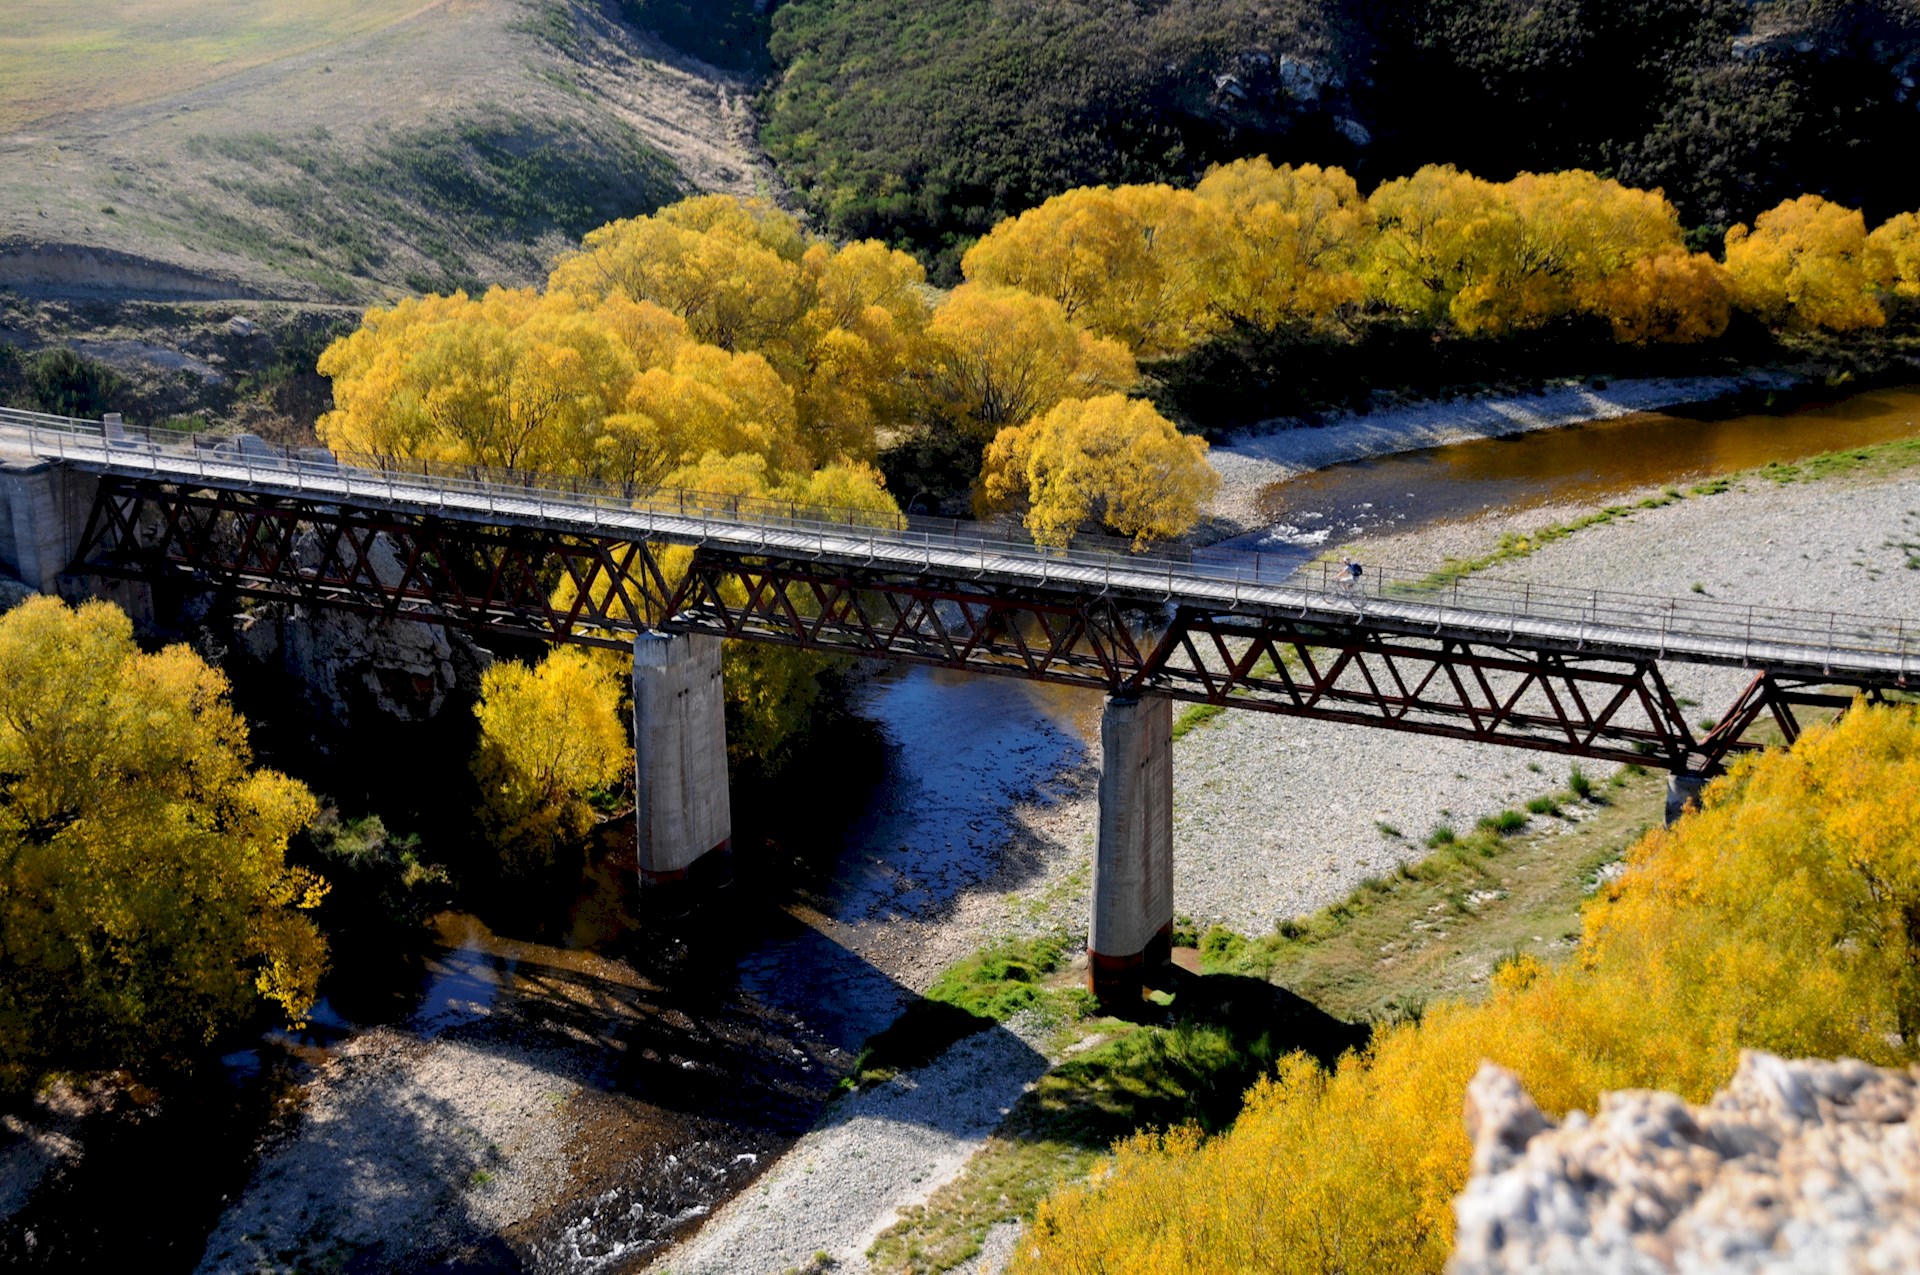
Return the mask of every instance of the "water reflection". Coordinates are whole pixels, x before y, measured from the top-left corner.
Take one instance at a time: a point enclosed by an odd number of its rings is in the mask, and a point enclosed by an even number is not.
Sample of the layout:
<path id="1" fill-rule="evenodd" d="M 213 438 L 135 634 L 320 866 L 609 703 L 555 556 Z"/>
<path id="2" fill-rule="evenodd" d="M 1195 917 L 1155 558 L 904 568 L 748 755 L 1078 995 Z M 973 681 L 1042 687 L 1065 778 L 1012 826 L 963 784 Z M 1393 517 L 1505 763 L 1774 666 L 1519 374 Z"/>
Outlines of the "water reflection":
<path id="1" fill-rule="evenodd" d="M 1330 467 L 1272 485 L 1261 494 L 1261 514 L 1272 527 L 1236 543 L 1269 551 L 1307 553 L 1368 534 L 1405 531 L 1500 510 L 1518 511 L 1559 502 L 1594 503 L 1635 488 L 1674 483 L 1908 437 L 1920 431 L 1920 388 L 1865 392 L 1840 402 L 1814 405 L 1783 413 L 1710 419 L 1655 413 L 1501 438 L 1479 440 Z"/>

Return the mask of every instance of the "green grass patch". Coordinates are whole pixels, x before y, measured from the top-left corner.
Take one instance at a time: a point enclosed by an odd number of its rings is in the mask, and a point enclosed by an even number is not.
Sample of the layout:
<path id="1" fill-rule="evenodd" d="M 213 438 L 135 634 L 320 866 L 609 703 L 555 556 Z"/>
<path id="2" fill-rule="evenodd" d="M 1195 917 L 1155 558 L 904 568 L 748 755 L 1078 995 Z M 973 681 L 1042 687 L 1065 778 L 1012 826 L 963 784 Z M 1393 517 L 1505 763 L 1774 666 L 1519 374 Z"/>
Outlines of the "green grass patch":
<path id="1" fill-rule="evenodd" d="M 1172 738 L 1179 740 L 1195 729 L 1213 721 L 1226 711 L 1226 706 L 1214 704 L 1191 704 L 1186 706 L 1172 724 Z"/>
<path id="2" fill-rule="evenodd" d="M 998 940 L 944 972 L 922 998 L 908 1007 L 894 1023 L 867 1040 L 850 1075 L 841 1082 L 844 1090 L 879 1084 L 903 1071 L 926 1065 L 957 1041 L 1030 1008 L 1043 1004 L 1065 1018 L 1084 1012 L 1091 997 L 1082 990 L 1048 985 L 1048 977 L 1060 969 L 1071 943 L 1067 936 L 1056 934 L 1031 938 Z"/>
<path id="3" fill-rule="evenodd" d="M 1504 810 L 1495 815 L 1484 817 L 1478 821 L 1477 828 L 1481 831 L 1490 832 L 1496 835 L 1509 835 L 1519 831 L 1526 826 L 1527 816 L 1517 811 Z"/>

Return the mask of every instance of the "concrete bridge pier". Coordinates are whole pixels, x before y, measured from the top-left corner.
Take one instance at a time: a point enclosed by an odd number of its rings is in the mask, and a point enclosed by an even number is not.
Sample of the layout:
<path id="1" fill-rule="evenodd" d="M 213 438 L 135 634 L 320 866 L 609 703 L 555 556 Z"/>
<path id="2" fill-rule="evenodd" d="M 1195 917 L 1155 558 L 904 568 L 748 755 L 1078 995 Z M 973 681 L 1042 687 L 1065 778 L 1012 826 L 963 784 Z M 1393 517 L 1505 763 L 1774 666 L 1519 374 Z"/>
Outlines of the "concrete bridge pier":
<path id="1" fill-rule="evenodd" d="M 1665 808 L 1665 822 L 1670 827 L 1679 820 L 1689 807 L 1698 808 L 1702 791 L 1710 780 L 1705 776 L 1686 773 L 1674 773 L 1669 776 Z"/>
<path id="2" fill-rule="evenodd" d="M 1137 1004 L 1150 978 L 1170 962 L 1173 912 L 1172 813 L 1172 703 L 1164 694 L 1133 694 L 1108 697 L 1101 723 L 1103 759 L 1098 791 L 1099 819 L 1094 863 L 1092 916 L 1089 943 L 1089 986 L 1102 1005 L 1118 1009 Z"/>
<path id="3" fill-rule="evenodd" d="M 642 893 L 657 895 L 665 888 L 727 876 L 731 833 L 720 638 L 645 632 L 635 636 L 633 686 L 635 724 L 637 847 Z"/>

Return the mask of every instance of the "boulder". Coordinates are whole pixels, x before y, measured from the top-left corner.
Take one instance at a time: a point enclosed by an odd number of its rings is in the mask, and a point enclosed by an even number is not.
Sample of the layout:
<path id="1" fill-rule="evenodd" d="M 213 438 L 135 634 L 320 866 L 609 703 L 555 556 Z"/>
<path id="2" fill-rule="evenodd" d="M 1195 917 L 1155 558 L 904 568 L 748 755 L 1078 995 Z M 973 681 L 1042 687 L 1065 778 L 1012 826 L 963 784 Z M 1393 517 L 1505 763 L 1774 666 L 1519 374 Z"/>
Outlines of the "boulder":
<path id="1" fill-rule="evenodd" d="M 1854 1060 L 1797 1062 L 1749 1051 L 1728 1087 L 1700 1108 L 1662 1092 L 1625 1091 L 1602 1096 L 1596 1116 L 1572 1113 L 1557 1127 L 1547 1120 L 1511 1073 L 1485 1063 L 1468 1089 L 1467 1119 L 1474 1142 L 1473 1175 L 1455 1204 L 1458 1226 L 1451 1275 L 1534 1272 L 1645 1275 L 1664 1272 L 1864 1272 L 1920 1270 L 1920 1128 L 1914 1121 L 1920 1072 L 1879 1069 Z"/>

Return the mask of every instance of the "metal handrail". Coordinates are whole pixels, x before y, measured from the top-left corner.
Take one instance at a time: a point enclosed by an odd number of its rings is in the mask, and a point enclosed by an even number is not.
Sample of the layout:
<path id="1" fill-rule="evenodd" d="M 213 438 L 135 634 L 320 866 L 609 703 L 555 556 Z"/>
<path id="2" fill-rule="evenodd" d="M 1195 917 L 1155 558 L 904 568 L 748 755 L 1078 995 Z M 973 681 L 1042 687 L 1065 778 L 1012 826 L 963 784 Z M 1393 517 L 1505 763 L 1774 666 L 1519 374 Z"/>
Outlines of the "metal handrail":
<path id="1" fill-rule="evenodd" d="M 0 435 L 24 433 L 31 452 L 89 464 L 190 474 L 205 480 L 254 482 L 317 494 L 373 483 L 386 500 L 451 510 L 475 504 L 487 514 L 547 517 L 555 510 L 584 512 L 601 528 L 606 513 L 641 514 L 704 527 L 698 534 L 757 528 L 759 548 L 772 548 L 769 533 L 792 532 L 819 537 L 858 534 L 872 557 L 884 546 L 912 547 L 930 565 L 935 553 L 972 552 L 985 569 L 1031 574 L 1044 582 L 1077 580 L 1070 568 L 1092 568 L 1096 584 L 1152 574 L 1173 597 L 1181 581 L 1232 584 L 1234 600 L 1279 589 L 1324 599 L 1330 608 L 1365 607 L 1371 601 L 1418 603 L 1455 616 L 1555 622 L 1591 629 L 1640 630 L 1659 650 L 1684 637 L 1886 658 L 1889 668 L 1920 673 L 1920 622 L 1905 619 L 1557 587 L 1476 574 L 1469 579 L 1371 564 L 1357 587 L 1336 578 L 1336 566 L 1254 551 L 1182 546 L 1138 548 L 1125 539 L 1082 535 L 1057 548 L 1010 537 L 1002 526 L 878 510 L 812 506 L 776 500 L 428 461 L 333 454 L 322 449 L 288 449 L 250 437 L 221 437 L 0 409 Z"/>

